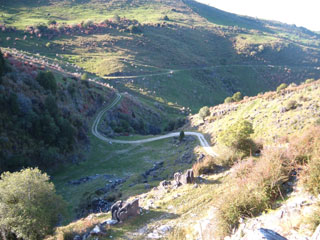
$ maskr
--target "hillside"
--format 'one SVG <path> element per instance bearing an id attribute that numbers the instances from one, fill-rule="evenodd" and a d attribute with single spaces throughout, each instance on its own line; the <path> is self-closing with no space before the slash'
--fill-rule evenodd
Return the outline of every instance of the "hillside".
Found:
<path id="1" fill-rule="evenodd" d="M 51 176 L 44 175 L 40 186 L 50 186 L 50 192 L 68 206 L 48 229 L 39 233 L 38 238 L 66 240 L 107 239 L 248 239 L 264 228 L 272 230 L 289 239 L 309 239 L 319 224 L 320 134 L 320 79 L 320 46 L 320 35 L 305 28 L 233 14 L 190 0 L 0 0 L 0 175 L 0 185 L 14 190 L 8 196 L 5 190 L 1 191 L 0 212 L 6 210 L 5 203 L 12 207 L 20 224 L 9 222 L 0 213 L 0 239 L 20 238 L 19 231 L 32 232 L 39 229 L 23 229 L 26 216 L 13 207 L 20 202 L 15 197 L 16 179 L 28 179 L 27 174 L 41 175 L 39 170 L 21 169 L 37 167 Z M 20 186 L 21 198 L 27 205 L 33 194 Z M 12 176 L 12 189 L 5 181 L 5 171 L 17 171 Z M 34 212 L 37 212 L 37 197 L 34 197 Z M 135 201 L 126 205 L 120 201 Z M 32 190 L 41 194 L 42 188 Z M 126 219 L 127 214 L 136 216 Z"/>
<path id="2" fill-rule="evenodd" d="M 270 229 L 289 239 L 310 239 L 313 232 L 319 221 L 312 217 L 318 213 L 319 198 L 315 190 L 319 183 L 309 184 L 315 176 L 319 176 L 318 168 L 311 167 L 317 159 L 317 148 L 319 141 L 319 115 L 317 110 L 319 98 L 319 81 L 298 86 L 292 86 L 279 92 L 270 92 L 232 104 L 225 104 L 210 108 L 210 115 L 204 121 L 196 115 L 191 117 L 191 125 L 196 129 L 207 133 L 208 138 L 216 139 L 222 127 L 226 128 L 239 119 L 246 119 L 253 123 L 254 134 L 253 139 L 263 145 L 262 153 L 252 157 L 239 159 L 235 163 L 230 164 L 228 155 L 221 143 L 216 142 L 215 151 L 220 155 L 215 159 L 201 155 L 201 147 L 194 148 L 200 156 L 193 168 L 197 172 L 197 164 L 201 164 L 208 170 L 206 174 L 202 174 L 196 178 L 194 184 L 189 184 L 178 187 L 174 185 L 174 181 L 169 177 L 171 184 L 165 185 L 161 184 L 148 192 L 140 195 L 131 195 L 131 199 L 138 198 L 142 209 L 140 215 L 136 217 L 115 225 L 100 225 L 106 234 L 99 237 L 99 239 L 176 239 L 214 239 L 219 239 L 226 234 L 226 225 L 221 220 L 221 213 L 231 207 L 230 214 L 235 214 L 233 220 L 229 219 L 231 225 L 227 225 L 227 234 L 235 233 L 231 239 L 250 239 L 262 227 Z M 110 218 L 110 213 L 101 213 L 96 215 L 91 215 L 64 227 L 58 228 L 55 236 L 84 235 L 96 226 Z M 268 195 L 269 200 L 255 199 L 253 194 L 256 190 L 259 197 L 264 194 L 258 189 L 262 186 L 268 188 L 269 184 L 275 184 L 275 188 L 280 187 L 274 193 L 277 197 L 273 200 L 272 195 Z M 285 166 L 289 160 L 296 161 L 292 170 L 288 171 Z M 305 154 L 309 154 L 309 162 L 298 162 Z M 297 101 L 294 108 L 287 104 L 291 101 Z M 245 194 L 248 186 L 251 195 Z M 310 175 L 311 168 L 316 175 Z M 243 194 L 237 193 L 239 187 Z M 280 160 L 284 162 L 279 163 L 274 160 Z M 236 230 L 240 223 L 240 230 Z"/>
<path id="3" fill-rule="evenodd" d="M 0 87 L 1 91 L 1 158 L 0 171 L 15 170 L 22 168 L 20 167 L 38 166 L 44 169 L 49 169 L 65 162 L 77 162 L 81 160 L 83 154 L 79 148 L 89 148 L 88 130 L 91 118 L 98 109 L 106 102 L 110 101 L 114 95 L 114 90 L 90 83 L 86 80 L 81 82 L 76 78 L 69 78 L 62 73 L 51 74 L 53 72 L 40 71 L 36 65 L 23 62 L 7 53 L 4 66 L 7 70 L 2 78 Z"/>
<path id="4" fill-rule="evenodd" d="M 193 1 L 144 1 L 140 0 L 88 1 L 31 1 L 27 2 L 16 0 L 0 6 L 0 22 L 4 25 L 0 44 L 4 47 L 13 47 L 51 57 L 59 54 L 64 61 L 78 65 L 88 71 L 105 78 L 107 82 L 121 90 L 130 92 L 135 95 L 143 95 L 155 101 L 189 107 L 195 112 L 203 105 L 213 105 L 222 102 L 225 97 L 237 91 L 241 91 L 246 95 L 254 95 L 274 88 L 282 82 L 299 82 L 303 79 L 319 77 L 318 63 L 319 55 L 319 35 L 306 29 L 279 23 L 254 19 L 224 12 Z"/>

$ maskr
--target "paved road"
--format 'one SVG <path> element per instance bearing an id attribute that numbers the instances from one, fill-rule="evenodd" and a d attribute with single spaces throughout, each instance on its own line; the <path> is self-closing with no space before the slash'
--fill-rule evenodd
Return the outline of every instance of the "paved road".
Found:
<path id="1" fill-rule="evenodd" d="M 124 144 L 141 144 L 151 142 L 168 138 L 177 137 L 180 135 L 180 132 L 175 132 L 164 135 L 154 137 L 140 140 L 119 140 L 108 138 L 99 133 L 98 128 L 99 123 L 104 114 L 113 107 L 119 102 L 121 98 L 121 94 L 117 93 L 117 96 L 113 102 L 108 106 L 101 111 L 97 116 L 92 126 L 92 131 L 93 135 L 102 140 L 108 142 Z M 198 138 L 201 145 L 207 154 L 214 157 L 218 156 L 212 149 L 212 148 L 209 144 L 205 138 L 203 134 L 196 132 L 185 132 L 185 135 L 194 136 Z"/>

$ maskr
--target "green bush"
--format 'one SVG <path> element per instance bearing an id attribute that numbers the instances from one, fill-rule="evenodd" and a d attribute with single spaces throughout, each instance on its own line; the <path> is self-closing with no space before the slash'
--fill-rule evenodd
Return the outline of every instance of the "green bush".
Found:
<path id="1" fill-rule="evenodd" d="M 306 84 L 314 82 L 316 80 L 313 78 L 309 78 L 311 79 L 307 79 L 305 82 Z"/>
<path id="2" fill-rule="evenodd" d="M 289 86 L 287 84 L 283 83 L 281 84 L 277 87 L 276 91 L 279 92 L 282 90 L 287 88 Z"/>
<path id="3" fill-rule="evenodd" d="M 243 98 L 242 94 L 240 93 L 242 92 L 236 92 L 232 97 L 235 102 L 241 101 Z"/>
<path id="4" fill-rule="evenodd" d="M 48 72 L 41 72 L 37 75 L 36 79 L 42 87 L 53 92 L 54 93 L 56 93 L 57 87 L 56 79 L 51 71 L 46 71 Z"/>
<path id="5" fill-rule="evenodd" d="M 224 101 L 224 103 L 229 103 L 241 101 L 243 98 L 242 94 L 241 92 L 237 92 L 231 97 L 227 97 Z"/>
<path id="6" fill-rule="evenodd" d="M 88 76 L 87 73 L 85 73 L 81 75 L 81 80 L 83 81 L 88 80 Z"/>
<path id="7" fill-rule="evenodd" d="M 210 112 L 210 111 L 209 107 L 206 106 L 202 107 L 199 111 L 199 115 L 204 121 L 205 117 L 209 116 Z"/>
<path id="8" fill-rule="evenodd" d="M 224 101 L 224 103 L 230 103 L 234 102 L 233 98 L 231 97 L 227 97 Z"/>
<path id="9" fill-rule="evenodd" d="M 253 142 L 250 138 L 250 135 L 255 132 L 254 131 L 251 123 L 245 120 L 240 120 L 234 124 L 220 133 L 218 137 L 218 142 L 219 142 L 228 147 L 242 151 L 246 153 L 247 153 L 253 150 Z"/>
<path id="10" fill-rule="evenodd" d="M 49 178 L 47 174 L 43 173 L 37 169 L 26 169 L 19 172 L 9 173 L 10 172 L 2 173 L 0 183 L 0 224 L 2 232 L 6 235 L 11 234 L 15 234 L 18 238 L 22 238 L 28 240 L 36 240 L 44 239 L 45 236 L 52 233 L 54 228 L 58 222 L 61 213 L 64 213 L 64 202 L 60 196 L 56 195 L 55 188 L 53 184 L 49 182 Z"/>

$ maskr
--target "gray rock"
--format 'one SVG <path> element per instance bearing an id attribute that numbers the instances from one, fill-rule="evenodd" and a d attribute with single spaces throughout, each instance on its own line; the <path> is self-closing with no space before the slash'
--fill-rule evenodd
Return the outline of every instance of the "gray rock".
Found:
<path id="1" fill-rule="evenodd" d="M 187 173 L 182 174 L 178 172 L 174 174 L 174 179 L 176 187 L 177 186 L 188 184 L 190 184 L 194 183 L 194 174 L 192 169 L 190 169 L 185 172 Z"/>
<path id="2" fill-rule="evenodd" d="M 118 222 L 119 221 L 110 219 L 108 220 L 107 220 L 101 223 L 101 225 L 114 225 L 118 223 Z"/>
<path id="3" fill-rule="evenodd" d="M 179 172 L 178 172 L 174 174 L 174 181 L 176 186 L 180 186 L 181 184 L 181 180 L 182 174 Z"/>
<path id="4" fill-rule="evenodd" d="M 125 203 L 124 205 L 122 201 L 120 201 L 116 202 L 111 208 L 112 218 L 112 220 L 119 221 L 117 222 L 122 222 L 129 218 L 130 217 L 136 216 L 140 214 L 139 201 L 139 199 L 135 199 L 134 201 Z"/>
<path id="5" fill-rule="evenodd" d="M 170 187 L 171 183 L 170 181 L 163 180 L 165 181 L 161 181 L 159 184 L 159 188 L 163 189 L 167 189 L 169 185 Z"/>
<path id="6" fill-rule="evenodd" d="M 74 240 L 82 240 L 81 236 L 79 235 L 75 235 L 73 239 Z"/>

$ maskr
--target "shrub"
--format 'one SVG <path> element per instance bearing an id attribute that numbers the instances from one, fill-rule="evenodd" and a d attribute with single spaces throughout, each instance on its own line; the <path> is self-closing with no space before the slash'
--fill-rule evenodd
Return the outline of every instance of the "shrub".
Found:
<path id="1" fill-rule="evenodd" d="M 91 27 L 91 26 L 95 23 L 91 20 L 88 20 L 86 21 L 81 25 L 85 28 Z"/>
<path id="2" fill-rule="evenodd" d="M 57 89 L 57 85 L 56 80 L 52 72 L 48 71 L 46 72 L 41 72 L 37 75 L 36 79 L 42 87 L 55 93 Z"/>
<path id="3" fill-rule="evenodd" d="M 311 79 L 306 79 L 305 83 L 308 84 L 314 82 L 316 80 L 313 78 L 309 78 Z"/>
<path id="4" fill-rule="evenodd" d="M 114 15 L 112 19 L 112 21 L 117 22 L 115 23 L 119 23 L 121 20 L 121 19 L 119 15 Z"/>
<path id="5" fill-rule="evenodd" d="M 232 97 L 235 102 L 241 101 L 243 98 L 242 94 L 240 93 L 242 92 L 236 92 Z"/>
<path id="6" fill-rule="evenodd" d="M 142 32 L 140 28 L 138 26 L 134 25 L 130 25 L 128 28 L 129 31 L 134 34 L 137 34 Z"/>
<path id="7" fill-rule="evenodd" d="M 164 21 L 169 21 L 170 20 L 168 16 L 166 14 L 163 18 Z"/>
<path id="8" fill-rule="evenodd" d="M 81 80 L 86 81 L 84 80 L 88 80 L 88 76 L 87 73 L 85 73 L 81 75 Z"/>
<path id="9" fill-rule="evenodd" d="M 49 177 L 44 173 L 37 169 L 26 169 L 19 172 L 12 173 L 6 172 L 1 175 L 0 186 L 0 225 L 5 234 L 14 234 L 19 238 L 34 240 L 43 239 L 46 235 L 51 233 L 58 222 L 60 213 L 64 213 L 64 203 L 61 197 L 57 196 L 53 184 L 49 182 Z"/>
<path id="10" fill-rule="evenodd" d="M 287 84 L 283 83 L 281 84 L 277 87 L 276 91 L 279 92 L 282 90 L 287 88 L 289 86 Z"/>
<path id="11" fill-rule="evenodd" d="M 224 103 L 230 103 L 234 102 L 233 98 L 231 97 L 227 97 L 224 101 Z"/>
<path id="12" fill-rule="evenodd" d="M 217 166 L 217 165 L 214 158 L 207 156 L 204 160 L 200 162 L 197 162 L 192 166 L 195 176 L 200 176 L 202 174 L 206 174 L 213 173 L 215 170 Z"/>
<path id="13" fill-rule="evenodd" d="M 231 97 L 227 97 L 224 101 L 224 103 L 229 103 L 241 101 L 243 98 L 242 94 L 241 92 L 237 92 Z"/>
<path id="14" fill-rule="evenodd" d="M 56 20 L 49 20 L 48 23 L 48 25 L 56 25 L 57 24 Z"/>
<path id="15" fill-rule="evenodd" d="M 246 153 L 252 151 L 253 146 L 253 142 L 250 138 L 250 136 L 254 131 L 251 123 L 245 120 L 240 120 L 234 124 L 220 133 L 218 137 L 218 141 L 228 147 L 245 152 Z"/>
<path id="16" fill-rule="evenodd" d="M 209 116 L 210 112 L 210 111 L 209 107 L 206 106 L 202 107 L 199 111 L 199 115 L 204 121 L 205 117 Z"/>
<path id="17" fill-rule="evenodd" d="M 289 100 L 291 101 L 288 101 L 286 105 L 286 110 L 288 110 L 286 111 L 295 109 L 299 106 L 298 105 L 297 101 L 293 100 Z"/>
<path id="18" fill-rule="evenodd" d="M 270 151 L 265 151 L 261 157 L 257 160 L 250 158 L 237 164 L 234 168 L 232 175 L 232 180 L 233 185 L 221 198 L 222 200 L 218 204 L 218 233 L 221 237 L 231 233 L 232 230 L 238 226 L 239 220 L 241 218 L 256 216 L 265 210 L 271 207 L 272 205 L 282 193 L 282 189 L 283 183 L 287 181 L 291 170 L 291 164 L 287 157 L 286 152 L 278 148 Z"/>

